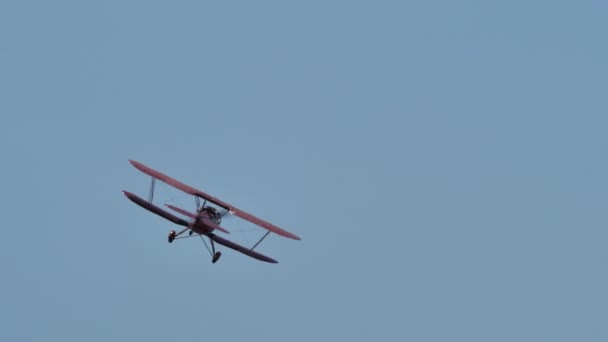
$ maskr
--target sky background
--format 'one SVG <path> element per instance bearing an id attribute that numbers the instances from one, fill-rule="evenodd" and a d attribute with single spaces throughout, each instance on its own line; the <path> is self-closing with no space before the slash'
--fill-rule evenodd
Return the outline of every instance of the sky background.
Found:
<path id="1" fill-rule="evenodd" d="M 606 1 L 212 1 L 8 1 L 0 3 L 0 215 L 3 237 L 0 241 L 0 340 L 7 341 L 409 341 L 608 341 L 607 199 L 608 57 Z M 265 264 L 225 249 L 221 260 L 214 265 L 201 242 L 190 238 L 170 245 L 165 240 L 172 225 L 129 202 L 120 191 L 128 190 L 146 197 L 150 180 L 127 163 L 133 158 L 298 234 L 302 242 L 270 235 L 258 250 L 279 260 L 279 265 Z M 264 232 L 236 219 L 224 221 L 232 239 L 251 246 Z M 159 184 L 156 200 L 193 209 L 194 201 L 178 191 Z"/>

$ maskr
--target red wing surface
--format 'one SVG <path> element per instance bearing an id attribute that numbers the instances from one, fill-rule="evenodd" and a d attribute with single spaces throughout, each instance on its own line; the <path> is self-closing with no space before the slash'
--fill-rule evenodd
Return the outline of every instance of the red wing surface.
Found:
<path id="1" fill-rule="evenodd" d="M 273 263 L 278 263 L 277 261 L 269 257 L 254 251 L 250 250 L 250 249 L 218 236 L 210 233 L 209 237 L 215 242 L 224 246 L 232 249 L 242 253 L 253 258 L 266 262 Z"/>
<path id="2" fill-rule="evenodd" d="M 173 178 L 133 160 L 128 161 L 136 168 L 142 172 L 161 181 L 182 191 L 191 195 L 197 196 L 202 198 L 219 206 L 227 210 L 231 209 L 230 205 L 218 199 L 199 190 L 189 186 Z"/>
<path id="3" fill-rule="evenodd" d="M 278 235 L 289 238 L 297 240 L 302 240 L 298 236 L 274 225 L 268 222 L 253 215 L 233 207 L 231 211 L 232 211 L 234 215 L 268 230 Z"/>
<path id="4" fill-rule="evenodd" d="M 133 160 L 128 160 L 132 165 L 140 171 L 188 194 L 200 197 L 229 211 L 236 216 L 259 226 L 281 236 L 297 240 L 301 240 L 298 236 L 255 216 L 239 209 L 206 193 L 185 184 L 173 178 Z"/>

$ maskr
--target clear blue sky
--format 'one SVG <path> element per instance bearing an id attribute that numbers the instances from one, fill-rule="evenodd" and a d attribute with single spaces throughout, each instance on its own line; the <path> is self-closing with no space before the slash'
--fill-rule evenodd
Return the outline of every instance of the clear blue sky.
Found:
<path id="1" fill-rule="evenodd" d="M 605 1 L 375 1 L 170 1 L 5 1 L 0 4 L 0 211 L 3 236 L 0 242 L 0 340 L 5 341 L 456 341 L 607 341 L 608 180 L 607 25 Z M 171 225 L 129 202 L 121 193 L 124 188 L 146 197 L 149 179 L 129 165 L 127 159 L 136 159 L 260 216 L 303 237 L 301 242 L 270 236 L 259 250 L 279 260 L 279 265 L 263 264 L 226 249 L 220 263 L 212 265 L 201 241 L 187 240 L 169 246 L 165 239 Z M 233 219 L 225 224 L 237 241 L 252 244 L 262 231 Z M 191 208 L 194 202 L 178 192 L 159 186 L 157 200 Z"/>

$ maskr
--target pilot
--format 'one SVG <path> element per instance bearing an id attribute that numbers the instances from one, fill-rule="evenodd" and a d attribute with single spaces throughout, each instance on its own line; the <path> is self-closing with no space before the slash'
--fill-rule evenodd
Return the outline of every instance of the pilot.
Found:
<path id="1" fill-rule="evenodd" d="M 219 224 L 221 217 L 221 216 L 217 210 L 218 209 L 216 209 L 212 207 L 207 207 L 206 210 L 210 218 L 214 220 L 215 222 Z"/>

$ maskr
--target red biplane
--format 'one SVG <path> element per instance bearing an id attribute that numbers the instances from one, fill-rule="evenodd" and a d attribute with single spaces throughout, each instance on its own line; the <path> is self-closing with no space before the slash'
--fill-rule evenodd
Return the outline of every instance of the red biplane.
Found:
<path id="1" fill-rule="evenodd" d="M 128 191 L 122 191 L 129 199 L 138 205 L 178 225 L 186 227 L 178 232 L 171 230 L 168 236 L 168 242 L 170 243 L 187 231 L 189 235 L 198 234 L 205 243 L 203 235 L 209 238 L 211 246 L 212 263 L 216 263 L 222 254 L 214 249 L 216 243 L 235 250 L 253 258 L 270 263 L 277 263 L 277 261 L 253 250 L 272 232 L 283 237 L 300 240 L 299 237 L 253 215 L 241 210 L 236 207 L 178 181 L 162 173 L 135 161 L 129 160 L 132 165 L 142 172 L 152 177 L 148 202 Z M 234 215 L 268 230 L 251 248 L 242 246 L 215 234 L 215 230 L 229 235 L 227 230 L 220 226 L 222 218 L 227 214 Z M 153 204 L 155 180 L 159 180 L 188 194 L 194 196 L 197 208 L 195 213 L 170 205 L 165 205 L 170 209 L 188 218 L 187 220 L 177 216 Z M 211 203 L 224 211 L 222 212 L 213 206 L 206 204 Z M 204 202 L 201 207 L 200 203 L 201 198 Z"/>

